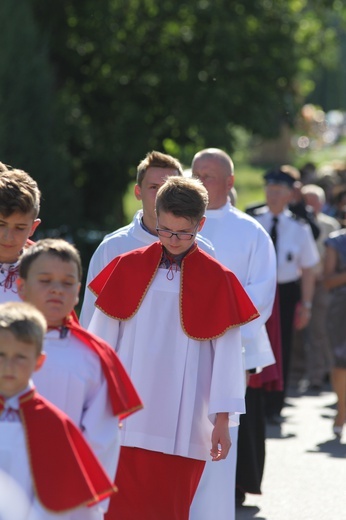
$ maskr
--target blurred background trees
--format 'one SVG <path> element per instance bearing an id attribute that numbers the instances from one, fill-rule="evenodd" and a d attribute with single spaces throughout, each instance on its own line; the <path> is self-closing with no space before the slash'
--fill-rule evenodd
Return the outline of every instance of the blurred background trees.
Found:
<path id="1" fill-rule="evenodd" d="M 71 192 L 70 188 L 69 167 L 67 153 L 63 154 L 63 147 L 68 147 L 63 138 L 65 130 L 59 122 L 59 108 L 56 96 L 55 72 L 50 61 L 48 40 L 42 37 L 29 2 L 23 1 L 13 2 L 9 0 L 3 0 L 0 4 L 0 17 L 2 24 L 0 37 L 0 161 L 27 170 L 36 179 L 43 193 L 43 218 L 47 227 L 55 226 L 63 218 L 72 219 L 72 214 L 67 203 Z"/>
<path id="2" fill-rule="evenodd" d="M 341 0 L 233 0 L 44 0 L 1 0 L 0 14 L 3 21 L 0 42 L 0 160 L 26 170 L 38 181 L 44 196 L 42 207 L 43 228 L 68 226 L 72 234 L 78 229 L 112 229 L 124 223 L 123 196 L 134 177 L 136 166 L 149 150 L 156 149 L 174 154 L 188 166 L 195 151 L 204 146 L 218 146 L 232 153 L 242 132 L 254 138 L 275 138 L 286 128 L 295 125 L 297 113 L 306 101 L 330 108 L 346 109 L 345 71 L 340 57 L 345 57 L 345 32 L 346 8 Z"/>

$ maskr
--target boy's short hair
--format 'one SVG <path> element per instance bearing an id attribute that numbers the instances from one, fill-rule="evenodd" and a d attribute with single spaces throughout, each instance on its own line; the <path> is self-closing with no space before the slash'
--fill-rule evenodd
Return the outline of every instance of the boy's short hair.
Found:
<path id="1" fill-rule="evenodd" d="M 42 313 L 31 304 L 22 302 L 8 302 L 6 303 L 0 304 L 0 331 L 5 330 L 10 331 L 15 337 L 19 341 L 36 346 L 38 356 L 42 351 L 43 339 L 47 329 L 47 323 Z"/>
<path id="2" fill-rule="evenodd" d="M 206 189 L 200 180 L 194 178 L 190 178 L 175 176 L 170 176 L 160 188 L 156 197 L 156 212 L 159 217 L 160 211 L 171 213 L 178 217 L 183 217 L 195 221 L 200 221 L 204 215 L 209 202 L 208 193 Z"/>
<path id="3" fill-rule="evenodd" d="M 170 155 L 164 154 L 160 152 L 156 151 L 150 151 L 146 156 L 139 164 L 137 168 L 137 177 L 136 181 L 139 186 L 141 186 L 146 172 L 149 167 L 155 167 L 162 168 L 173 169 L 177 170 L 177 175 L 183 175 L 183 169 L 181 163 L 176 159 Z"/>
<path id="4" fill-rule="evenodd" d="M 35 180 L 30 177 L 31 176 L 22 170 L 16 169 L 9 169 L 5 166 L 6 169 L 0 168 L 0 212 L 3 216 L 8 217 L 16 212 L 27 214 L 32 213 L 34 219 L 36 219 L 39 213 L 41 193 Z"/>
<path id="5" fill-rule="evenodd" d="M 81 281 L 82 275 L 82 267 L 81 258 L 79 252 L 74 245 L 62 239 L 45 238 L 38 241 L 24 251 L 20 258 L 19 269 L 19 276 L 24 279 L 27 279 L 30 267 L 35 260 L 42 254 L 47 253 L 53 256 L 55 256 L 66 262 L 72 261 L 77 265 L 79 282 Z"/>

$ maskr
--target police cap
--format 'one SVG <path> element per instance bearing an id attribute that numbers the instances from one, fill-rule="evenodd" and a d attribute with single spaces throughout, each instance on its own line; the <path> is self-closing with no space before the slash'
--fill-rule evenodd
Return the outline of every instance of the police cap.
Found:
<path id="1" fill-rule="evenodd" d="M 272 169 L 265 173 L 264 178 L 266 185 L 273 184 L 277 184 L 287 186 L 292 189 L 294 184 L 298 179 L 289 172 L 289 173 L 283 168 L 275 168 L 277 169 Z"/>

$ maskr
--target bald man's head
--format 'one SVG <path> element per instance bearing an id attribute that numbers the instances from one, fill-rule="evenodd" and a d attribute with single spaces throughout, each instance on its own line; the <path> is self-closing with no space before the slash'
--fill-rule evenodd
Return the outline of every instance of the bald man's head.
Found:
<path id="1" fill-rule="evenodd" d="M 225 205 L 228 200 L 228 195 L 234 183 L 234 168 L 233 163 L 229 155 L 220 149 L 214 148 L 208 148 L 197 153 L 194 157 L 192 163 L 192 172 L 193 176 L 200 179 L 203 183 L 208 191 L 209 197 L 209 202 L 208 209 L 217 209 Z"/>

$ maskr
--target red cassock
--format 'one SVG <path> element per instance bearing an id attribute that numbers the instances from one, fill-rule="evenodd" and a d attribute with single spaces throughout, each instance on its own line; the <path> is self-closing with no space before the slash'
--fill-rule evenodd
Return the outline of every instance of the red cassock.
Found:
<path id="1" fill-rule="evenodd" d="M 57 513 L 67 512 L 80 507 L 91 506 L 112 495 L 118 489 L 111 482 L 80 431 L 64 413 L 37 393 L 33 388 L 19 398 L 19 410 L 22 423 L 25 433 L 28 457 L 33 479 L 33 488 L 40 502 L 47 510 Z M 0 416 L 4 407 L 4 399 L 0 396 Z"/>
<path id="2" fill-rule="evenodd" d="M 195 245 L 182 260 L 181 272 L 180 308 L 181 326 L 187 336 L 200 341 L 214 339 L 221 336 L 230 328 L 240 326 L 260 316 L 235 275 L 220 263 L 201 250 Z M 135 250 L 117 257 L 105 267 L 97 277 L 88 286 L 97 295 L 96 305 L 107 315 L 120 321 L 129 319 L 136 314 L 159 267 L 162 256 L 162 246 L 159 241 L 151 245 Z M 217 305 L 214 304 L 217 297 Z"/>

